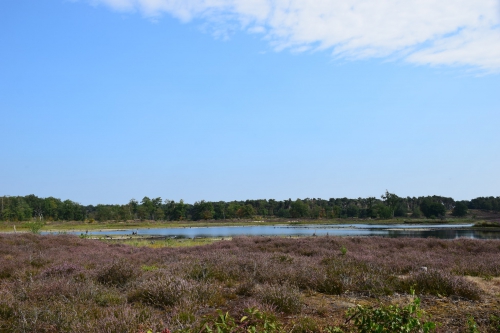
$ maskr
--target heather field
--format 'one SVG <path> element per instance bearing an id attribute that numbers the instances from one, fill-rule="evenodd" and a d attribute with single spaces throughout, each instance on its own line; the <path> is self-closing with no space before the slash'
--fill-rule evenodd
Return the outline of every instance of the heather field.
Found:
<path id="1" fill-rule="evenodd" d="M 153 248 L 109 243 L 66 235 L 46 236 L 27 234 L 0 235 L 0 332 L 205 332 L 293 332 L 358 332 L 353 310 L 359 305 L 366 309 L 393 306 L 401 308 L 416 301 L 409 291 L 414 290 L 424 314 L 419 320 L 437 322 L 436 332 L 500 332 L 500 241 L 460 239 L 455 240 L 415 239 L 316 237 L 294 239 L 275 237 L 241 237 L 202 246 Z"/>

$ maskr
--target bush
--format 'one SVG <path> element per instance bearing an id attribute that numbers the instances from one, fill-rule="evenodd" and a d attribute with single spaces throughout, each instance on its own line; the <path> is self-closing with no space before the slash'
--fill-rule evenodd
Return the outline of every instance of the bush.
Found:
<path id="1" fill-rule="evenodd" d="M 14 272 L 15 264 L 10 262 L 8 263 L 4 261 L 2 262 L 0 259 L 0 280 L 2 279 L 6 279 L 11 278 Z"/>
<path id="2" fill-rule="evenodd" d="M 33 222 L 28 222 L 24 223 L 24 225 L 31 233 L 35 234 L 39 234 L 41 229 L 42 229 L 45 224 L 44 222 L 40 221 L 31 221 Z"/>
<path id="3" fill-rule="evenodd" d="M 416 292 L 420 294 L 428 294 L 444 296 L 449 296 L 454 295 L 466 298 L 472 300 L 479 300 L 481 297 L 481 293 L 480 289 L 470 282 L 461 277 L 452 275 L 450 273 L 435 270 L 423 271 L 412 275 L 402 283 L 408 288 L 414 287 Z"/>
<path id="4" fill-rule="evenodd" d="M 205 318 L 205 323 L 203 328 L 200 332 L 234 333 L 254 333 L 258 332 L 267 333 L 280 333 L 284 332 L 280 324 L 277 320 L 275 316 L 269 314 L 252 307 L 245 310 L 246 315 L 239 320 L 237 320 L 227 312 L 225 313 L 219 310 L 217 310 L 218 315 L 216 319 Z"/>
<path id="5" fill-rule="evenodd" d="M 276 307 L 277 310 L 287 314 L 294 313 L 299 313 L 302 307 L 301 296 L 299 290 L 295 287 L 287 284 L 281 285 L 269 285 L 267 284 L 260 287 L 257 293 L 259 299 L 263 302 Z"/>
<path id="6" fill-rule="evenodd" d="M 125 298 L 119 293 L 115 291 L 111 290 L 104 290 L 97 293 L 94 298 L 94 302 L 100 306 L 107 307 L 105 306 L 110 306 L 124 304 L 125 302 Z"/>
<path id="7" fill-rule="evenodd" d="M 340 277 L 335 273 L 330 268 L 323 277 L 317 284 L 314 289 L 319 292 L 332 295 L 340 295 L 346 291 L 346 287 Z"/>
<path id="8" fill-rule="evenodd" d="M 137 274 L 136 269 L 129 263 L 123 260 L 113 262 L 111 265 L 106 266 L 97 273 L 97 281 L 102 284 L 114 286 L 121 287 L 125 286 L 128 282 L 135 278 Z"/>
<path id="9" fill-rule="evenodd" d="M 129 301 L 134 302 L 138 301 L 143 303 L 152 305 L 157 307 L 172 306 L 180 302 L 180 301 L 188 292 L 191 286 L 186 280 L 172 276 L 163 274 L 161 275 L 157 275 L 139 284 L 136 289 L 131 292 L 128 297 Z"/>
<path id="10" fill-rule="evenodd" d="M 303 317 L 298 320 L 298 321 L 294 323 L 294 327 L 292 328 L 291 333 L 314 333 L 319 331 L 319 328 L 315 320 L 311 318 L 307 317 Z"/>
<path id="11" fill-rule="evenodd" d="M 384 306 L 378 308 L 358 306 L 354 308 L 349 309 L 347 313 L 349 317 L 348 321 L 354 320 L 354 325 L 360 333 L 382 332 L 405 333 L 430 332 L 435 330 L 436 324 L 432 322 L 424 322 L 420 320 L 424 313 L 420 308 L 420 299 L 416 298 L 414 301 L 405 307 L 401 307 L 396 305 Z"/>
<path id="12" fill-rule="evenodd" d="M 255 283 L 253 280 L 245 280 L 241 284 L 240 283 L 236 289 L 236 294 L 242 296 L 249 296 L 253 294 Z"/>
<path id="13" fill-rule="evenodd" d="M 45 270 L 42 274 L 42 276 L 46 277 L 59 276 L 68 276 L 81 270 L 81 268 L 80 267 L 70 263 L 62 263 L 64 264 L 57 265 L 49 268 Z"/>

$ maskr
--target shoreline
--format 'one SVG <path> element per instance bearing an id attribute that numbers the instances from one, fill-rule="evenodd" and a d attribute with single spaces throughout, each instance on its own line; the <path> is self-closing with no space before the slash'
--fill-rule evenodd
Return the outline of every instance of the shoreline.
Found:
<path id="1" fill-rule="evenodd" d="M 197 221 L 183 222 L 178 221 L 170 222 L 143 221 L 105 222 L 88 223 L 62 222 L 47 222 L 42 230 L 45 232 L 69 232 L 102 231 L 123 231 L 141 229 L 155 229 L 196 228 L 219 227 L 241 227 L 258 226 L 301 227 L 309 225 L 329 225 L 342 227 L 354 224 L 379 225 L 386 225 L 389 227 L 395 225 L 420 225 L 423 227 L 439 224 L 451 224 L 462 225 L 480 223 L 483 220 L 468 220 L 451 219 L 447 221 L 422 219 L 418 219 L 414 221 L 406 219 L 380 220 L 368 219 L 334 219 L 332 220 L 268 220 L 258 221 L 254 220 L 208 221 L 201 222 Z M 0 233 L 16 232 L 12 229 L 15 228 L 17 232 L 28 231 L 26 227 L 23 226 L 24 222 L 15 223 L 11 222 L 0 222 Z M 486 227 L 489 230 L 496 227 Z"/>

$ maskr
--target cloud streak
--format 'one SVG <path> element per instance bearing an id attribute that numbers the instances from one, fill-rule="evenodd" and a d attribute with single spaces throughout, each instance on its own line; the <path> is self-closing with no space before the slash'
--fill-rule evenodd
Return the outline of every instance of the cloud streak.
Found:
<path id="1" fill-rule="evenodd" d="M 195 19 L 200 19 L 217 25 L 218 29 L 225 26 L 233 27 L 236 22 L 239 28 L 250 33 L 260 33 L 277 50 L 290 49 L 295 51 L 314 50 L 330 50 L 334 56 L 347 59 L 396 57 L 415 64 L 469 66 L 487 71 L 500 71 L 500 4 L 498 0 L 296 0 L 89 0 L 94 4 L 101 4 L 120 11 L 137 11 L 148 17 L 157 17 L 163 14 L 171 15 L 185 22 Z"/>

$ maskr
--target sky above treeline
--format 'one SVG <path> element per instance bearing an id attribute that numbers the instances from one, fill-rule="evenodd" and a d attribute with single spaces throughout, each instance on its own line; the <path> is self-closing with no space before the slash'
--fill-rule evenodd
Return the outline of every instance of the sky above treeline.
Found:
<path id="1" fill-rule="evenodd" d="M 0 195 L 33 195 L 68 199 L 84 204 L 116 204 L 147 196 L 186 202 L 253 199 L 324 198 L 381 196 L 386 189 L 401 196 L 441 195 L 461 199 L 500 195 L 500 2 L 496 0 L 451 0 L 433 1 L 411 0 L 314 0 L 2 0 L 0 4 Z"/>

